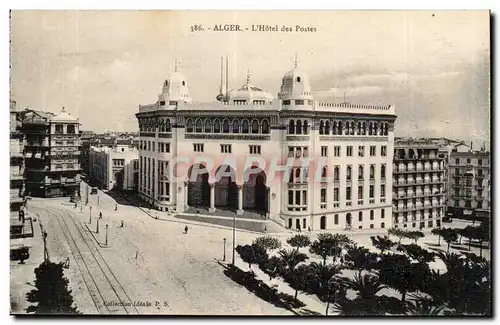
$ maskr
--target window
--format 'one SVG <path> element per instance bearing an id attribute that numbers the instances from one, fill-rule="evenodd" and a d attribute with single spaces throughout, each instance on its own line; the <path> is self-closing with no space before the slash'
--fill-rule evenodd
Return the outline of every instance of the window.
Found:
<path id="1" fill-rule="evenodd" d="M 359 165 L 358 170 L 358 180 L 363 180 L 364 178 L 364 170 L 363 165 Z"/>
<path id="2" fill-rule="evenodd" d="M 251 134 L 252 132 L 254 134 L 259 133 L 259 124 L 257 120 L 253 120 L 252 122 L 251 129 Z"/>
<path id="3" fill-rule="evenodd" d="M 349 165 L 347 167 L 346 177 L 346 181 L 351 181 L 352 179 L 352 167 L 353 166 Z"/>
<path id="4" fill-rule="evenodd" d="M 346 200 L 351 200 L 351 187 L 346 187 Z"/>
<path id="5" fill-rule="evenodd" d="M 381 219 L 384 219 L 385 217 L 385 209 L 381 209 Z"/>
<path id="6" fill-rule="evenodd" d="M 152 145 L 152 150 L 150 151 L 155 151 L 155 143 L 153 140 Z"/>
<path id="7" fill-rule="evenodd" d="M 204 144 L 193 144 L 194 150 L 194 152 L 204 152 Z"/>
<path id="8" fill-rule="evenodd" d="M 374 220 L 374 210 L 370 210 L 370 220 Z"/>
<path id="9" fill-rule="evenodd" d="M 55 142 L 56 146 L 63 146 L 63 141 L 57 141 Z"/>
<path id="10" fill-rule="evenodd" d="M 380 188 L 380 195 L 382 198 L 385 197 L 385 189 L 386 189 L 384 184 L 382 184 Z"/>
<path id="11" fill-rule="evenodd" d="M 358 199 L 361 200 L 363 199 L 363 186 L 358 186 Z"/>
<path id="12" fill-rule="evenodd" d="M 55 128 L 55 133 L 61 134 L 62 132 L 63 134 L 63 126 L 61 125 L 56 125 Z"/>
<path id="13" fill-rule="evenodd" d="M 362 222 L 363 220 L 363 213 L 364 212 L 360 211 L 359 210 L 358 217 L 359 222 Z"/>
<path id="14" fill-rule="evenodd" d="M 459 168 L 455 168 L 455 175 L 459 175 Z"/>
<path id="15" fill-rule="evenodd" d="M 458 166 L 460 160 L 458 159 L 460 158 L 456 158 L 455 161 L 455 162 Z"/>
<path id="16" fill-rule="evenodd" d="M 339 181 L 339 171 L 340 167 L 339 166 L 335 166 L 334 169 L 334 181 Z"/>
<path id="17" fill-rule="evenodd" d="M 470 164 L 471 163 L 471 159 L 469 158 L 467 158 L 467 164 Z"/>
<path id="18" fill-rule="evenodd" d="M 321 149 L 321 157 L 327 157 L 327 151 L 328 147 L 326 146 L 322 146 Z"/>
<path id="19" fill-rule="evenodd" d="M 465 203 L 465 207 L 470 208 L 471 208 L 471 200 L 466 200 Z"/>
<path id="20" fill-rule="evenodd" d="M 336 157 L 340 157 L 341 155 L 341 147 L 339 146 L 334 146 L 334 156 Z"/>
<path id="21" fill-rule="evenodd" d="M 338 202 L 339 200 L 339 189 L 340 188 L 336 187 L 334 189 L 334 202 Z"/>
<path id="22" fill-rule="evenodd" d="M 269 124 L 268 120 L 263 120 L 262 123 L 262 133 L 264 134 L 268 134 L 269 132 Z"/>
<path id="23" fill-rule="evenodd" d="M 327 190 L 326 188 L 322 188 L 321 191 L 321 201 L 319 202 L 323 203 L 326 203 Z"/>
<path id="24" fill-rule="evenodd" d="M 261 146 L 259 145 L 249 145 L 249 150 L 250 154 L 261 154 Z"/>
<path id="25" fill-rule="evenodd" d="M 386 167 L 383 163 L 381 166 L 381 179 L 385 179 L 386 177 Z"/>
<path id="26" fill-rule="evenodd" d="M 387 154 L 387 147 L 385 146 L 381 146 L 381 156 L 386 156 Z"/>
<path id="27" fill-rule="evenodd" d="M 223 121 L 222 130 L 223 133 L 229 133 L 230 129 L 229 125 L 229 121 L 227 119 Z"/>
<path id="28" fill-rule="evenodd" d="M 482 159 L 478 159 L 478 165 L 482 165 Z"/>
<path id="29" fill-rule="evenodd" d="M 164 152 L 169 153 L 170 151 L 170 143 L 164 143 Z"/>
<path id="30" fill-rule="evenodd" d="M 353 151 L 353 147 L 351 146 L 347 146 L 347 151 L 346 155 L 349 157 L 352 157 Z"/>
<path id="31" fill-rule="evenodd" d="M 214 123 L 214 133 L 220 133 L 221 131 L 221 125 L 219 120 L 215 120 Z"/>
<path id="32" fill-rule="evenodd" d="M 374 225 L 372 224 L 370 224 L 370 228 L 374 228 Z"/>
<path id="33" fill-rule="evenodd" d="M 307 205 L 307 192 L 308 191 L 304 190 L 302 192 L 303 197 L 302 195 L 303 202 L 302 203 L 303 205 Z"/>
<path id="34" fill-rule="evenodd" d="M 304 105 L 304 100 L 295 100 L 295 105 Z"/>
<path id="35" fill-rule="evenodd" d="M 334 224 L 337 225 L 338 225 L 338 221 L 339 217 L 338 219 L 338 214 L 335 214 L 334 217 Z"/>
<path id="36" fill-rule="evenodd" d="M 364 157 L 364 146 L 358 146 L 358 156 L 360 157 Z"/>
<path id="37" fill-rule="evenodd" d="M 320 229 L 326 229 L 326 216 L 322 216 L 320 219 Z"/>
<path id="38" fill-rule="evenodd" d="M 369 198 L 374 198 L 374 185 L 370 185 L 369 190 Z"/>
<path id="39" fill-rule="evenodd" d="M 293 192 L 293 190 L 289 190 L 288 193 L 288 203 L 289 205 L 293 205 L 294 190 Z"/>
<path id="40" fill-rule="evenodd" d="M 283 100 L 283 105 L 290 105 L 290 100 Z"/>
<path id="41" fill-rule="evenodd" d="M 376 146 L 370 146 L 370 156 L 375 156 L 376 154 Z"/>
<path id="42" fill-rule="evenodd" d="M 372 181 L 375 177 L 375 167 L 374 165 L 370 165 L 370 178 Z"/>
<path id="43" fill-rule="evenodd" d="M 229 144 L 223 144 L 219 145 L 221 146 L 221 153 L 231 153 L 231 145 Z"/>
<path id="44" fill-rule="evenodd" d="M 381 224 L 381 228 L 385 228 L 385 224 L 383 221 Z"/>

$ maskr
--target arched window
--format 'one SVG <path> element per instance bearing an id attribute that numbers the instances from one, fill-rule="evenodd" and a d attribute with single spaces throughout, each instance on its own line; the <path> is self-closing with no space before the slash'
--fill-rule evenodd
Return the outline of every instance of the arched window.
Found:
<path id="1" fill-rule="evenodd" d="M 361 122 L 358 122 L 357 129 L 357 135 L 361 135 L 362 133 L 362 127 Z"/>
<path id="2" fill-rule="evenodd" d="M 322 216 L 320 219 L 320 229 L 324 230 L 325 228 L 326 230 L 326 216 Z"/>
<path id="3" fill-rule="evenodd" d="M 364 176 L 364 169 L 362 165 L 361 164 L 358 168 L 358 178 L 359 180 L 363 180 Z"/>
<path id="4" fill-rule="evenodd" d="M 269 134 L 270 132 L 269 127 L 269 123 L 267 119 L 264 119 L 262 122 L 262 133 L 265 134 Z"/>
<path id="5" fill-rule="evenodd" d="M 289 183 L 293 183 L 294 173 L 293 169 L 292 169 L 289 176 Z"/>
<path id="6" fill-rule="evenodd" d="M 325 178 L 327 177 L 327 166 L 324 166 L 322 170 L 322 176 L 320 177 Z"/>
<path id="7" fill-rule="evenodd" d="M 300 182 L 300 168 L 296 168 L 295 173 L 295 180 L 296 182 Z"/>
<path id="8" fill-rule="evenodd" d="M 381 179 L 385 179 L 386 170 L 386 166 L 385 165 L 381 165 Z"/>
<path id="9" fill-rule="evenodd" d="M 222 132 L 225 133 L 229 133 L 230 129 L 229 123 L 228 119 L 224 119 L 222 127 Z"/>
<path id="10" fill-rule="evenodd" d="M 388 123 L 386 123 L 385 126 L 384 131 L 384 135 L 388 135 L 388 126 L 389 128 Z"/>
<path id="11" fill-rule="evenodd" d="M 373 123 L 371 122 L 370 121 L 369 126 L 368 135 L 372 135 L 373 133 Z"/>
<path id="12" fill-rule="evenodd" d="M 375 168 L 372 164 L 370 167 L 370 179 L 373 179 L 375 176 Z"/>
<path id="13" fill-rule="evenodd" d="M 239 133 L 239 124 L 238 120 L 233 120 L 232 127 L 232 133 Z"/>
<path id="14" fill-rule="evenodd" d="M 354 135 L 355 133 L 355 123 L 353 122 L 351 122 L 350 135 Z"/>
<path id="15" fill-rule="evenodd" d="M 247 119 L 244 119 L 242 123 L 242 133 L 249 133 L 249 123 Z"/>
<path id="16" fill-rule="evenodd" d="M 378 123 L 374 123 L 374 135 L 378 135 Z"/>
<path id="17" fill-rule="evenodd" d="M 204 125 L 204 132 L 207 133 L 211 133 L 211 123 L 210 119 L 206 119 Z"/>
<path id="18" fill-rule="evenodd" d="M 188 133 L 192 133 L 193 131 L 193 125 L 194 127 L 192 119 L 188 119 L 186 122 L 186 132 Z"/>
<path id="19" fill-rule="evenodd" d="M 302 124 L 301 120 L 297 120 L 296 126 L 295 128 L 296 132 L 294 133 L 298 134 L 302 134 Z"/>
<path id="20" fill-rule="evenodd" d="M 251 133 L 254 134 L 259 133 L 259 124 L 257 120 L 253 120 L 252 122 Z"/>
<path id="21" fill-rule="evenodd" d="M 343 133 L 343 126 L 341 121 L 339 121 L 338 124 L 337 133 L 338 135 L 342 135 Z"/>
<path id="22" fill-rule="evenodd" d="M 164 86 L 168 86 L 168 80 L 165 80 L 164 85 Z"/>
<path id="23" fill-rule="evenodd" d="M 308 124 L 307 120 L 304 120 L 303 125 L 303 134 L 309 134 Z"/>
<path id="24" fill-rule="evenodd" d="M 299 77 L 296 78 L 296 79 L 299 84 L 301 82 L 301 78 Z"/>
<path id="25" fill-rule="evenodd" d="M 166 119 L 165 124 L 165 132 L 172 132 L 171 128 L 171 124 L 169 119 Z"/>
<path id="26" fill-rule="evenodd" d="M 325 123 L 325 133 L 323 134 L 329 135 L 330 133 L 330 123 L 331 122 L 327 121 Z"/>
<path id="27" fill-rule="evenodd" d="M 295 130 L 295 125 L 294 120 L 290 120 L 289 122 L 288 133 L 290 134 L 294 134 Z"/>
<path id="28" fill-rule="evenodd" d="M 320 135 L 323 135 L 325 131 L 324 130 L 324 121 L 320 121 L 319 132 Z"/>
<path id="29" fill-rule="evenodd" d="M 339 181 L 339 168 L 337 165 L 334 169 L 334 179 L 335 181 Z"/>
<path id="30" fill-rule="evenodd" d="M 195 132 L 197 133 L 201 133 L 202 131 L 202 121 L 201 119 L 197 119 L 195 125 Z"/>
<path id="31" fill-rule="evenodd" d="M 352 175 L 352 167 L 350 166 L 348 166 L 346 172 L 346 179 L 347 181 L 351 181 Z"/>
<path id="32" fill-rule="evenodd" d="M 182 81 L 182 86 L 185 86 L 185 81 Z"/>
<path id="33" fill-rule="evenodd" d="M 362 134 L 365 135 L 366 135 L 366 124 L 364 121 L 362 124 Z"/>
<path id="34" fill-rule="evenodd" d="M 221 131 L 221 127 L 220 122 L 217 118 L 215 121 L 214 119 L 214 133 L 220 133 Z"/>

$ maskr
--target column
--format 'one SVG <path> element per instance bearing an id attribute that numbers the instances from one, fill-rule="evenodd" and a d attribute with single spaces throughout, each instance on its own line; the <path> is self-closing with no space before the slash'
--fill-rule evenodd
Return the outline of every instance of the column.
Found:
<path id="1" fill-rule="evenodd" d="M 209 212 L 215 212 L 215 184 L 213 183 L 211 184 L 210 185 L 210 205 Z"/>
<path id="2" fill-rule="evenodd" d="M 185 210 L 188 206 L 188 182 L 186 182 L 188 181 L 184 182 L 184 202 Z"/>
<path id="3" fill-rule="evenodd" d="M 243 187 L 242 185 L 238 185 L 238 208 L 237 213 L 238 215 L 242 215 L 243 213 Z"/>

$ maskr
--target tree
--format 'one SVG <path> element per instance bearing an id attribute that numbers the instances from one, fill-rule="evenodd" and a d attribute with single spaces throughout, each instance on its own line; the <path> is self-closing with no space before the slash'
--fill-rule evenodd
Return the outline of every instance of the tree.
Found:
<path id="1" fill-rule="evenodd" d="M 274 237 L 268 236 L 257 237 L 253 242 L 253 245 L 259 245 L 266 249 L 267 250 L 275 250 L 281 248 L 281 243 L 279 239 Z"/>
<path id="2" fill-rule="evenodd" d="M 419 231 L 411 231 L 407 233 L 408 238 L 409 238 L 415 241 L 415 244 L 417 244 L 419 239 L 424 238 L 425 236 L 425 234 L 423 232 Z"/>
<path id="3" fill-rule="evenodd" d="M 406 232 L 403 231 L 399 229 L 395 228 L 392 228 L 388 230 L 388 234 L 391 235 L 392 235 L 398 238 L 398 243 L 400 244 L 403 237 L 404 239 L 407 235 Z"/>
<path id="4" fill-rule="evenodd" d="M 476 238 L 475 237 L 475 227 L 467 226 L 466 227 L 462 229 L 461 233 L 463 237 L 468 238 L 468 249 L 470 252 L 471 248 L 472 239 Z"/>
<path id="5" fill-rule="evenodd" d="M 399 245 L 398 250 L 399 250 L 405 253 L 412 259 L 416 261 L 424 263 L 428 263 L 434 260 L 434 254 L 422 248 L 418 245 L 414 244 L 409 244 L 411 245 Z"/>
<path id="6" fill-rule="evenodd" d="M 287 239 L 287 243 L 291 246 L 295 248 L 296 248 L 297 252 L 300 248 L 304 247 L 308 247 L 311 243 L 310 237 L 304 234 L 297 234 L 291 237 L 292 238 Z"/>
<path id="7" fill-rule="evenodd" d="M 340 311 L 341 314 L 354 315 L 375 315 L 380 314 L 381 311 L 378 305 L 379 301 L 377 295 L 382 289 L 387 287 L 379 281 L 378 277 L 370 274 L 366 274 L 362 276 L 355 274 L 353 279 L 344 277 L 341 280 L 346 289 L 350 289 L 356 292 L 358 296 L 353 300 L 345 299 L 341 299 L 336 303 L 335 308 Z"/>
<path id="8" fill-rule="evenodd" d="M 428 266 L 421 263 L 412 264 L 407 256 L 394 254 L 387 254 L 382 256 L 381 260 L 378 264 L 378 272 L 380 281 L 401 294 L 401 301 L 404 305 L 407 292 L 411 292 L 417 289 L 421 280 L 419 278 L 424 272 L 424 266 Z"/>
<path id="9" fill-rule="evenodd" d="M 32 303 L 38 303 L 37 305 L 28 307 L 28 312 L 34 312 L 37 314 L 79 314 L 76 307 L 73 307 L 73 299 L 71 294 L 71 290 L 68 290 L 68 285 L 69 281 L 64 277 L 63 267 L 63 263 L 55 263 L 48 261 L 44 261 L 35 270 L 36 279 L 35 280 L 35 288 L 27 294 L 27 300 Z"/>
<path id="10" fill-rule="evenodd" d="M 384 237 L 378 236 L 370 236 L 371 240 L 374 247 L 380 250 L 382 254 L 386 251 L 391 249 L 395 244 L 394 242 L 389 239 L 389 237 L 385 236 Z"/>
<path id="11" fill-rule="evenodd" d="M 431 298 L 420 295 L 414 294 L 408 302 L 407 300 L 406 309 L 406 314 L 414 316 L 437 316 L 442 315 L 445 308 L 445 306 L 435 301 Z"/>
<path id="12" fill-rule="evenodd" d="M 441 235 L 443 238 L 447 243 L 447 252 L 449 252 L 450 244 L 458 239 L 458 235 L 455 229 L 449 228 L 443 228 L 442 231 Z"/>
<path id="13" fill-rule="evenodd" d="M 243 245 L 245 246 L 238 245 L 235 250 L 239 254 L 241 258 L 244 262 L 248 263 L 250 270 L 252 264 L 262 264 L 268 259 L 268 255 L 266 251 L 262 246 L 258 245 Z"/>
<path id="14" fill-rule="evenodd" d="M 326 265 L 326 260 L 328 256 L 334 256 L 336 244 L 332 237 L 320 236 L 321 234 L 317 237 L 319 238 L 313 242 L 310 247 L 310 252 L 313 254 L 321 256 L 323 259 L 323 264 Z"/>
<path id="15" fill-rule="evenodd" d="M 310 258 L 306 255 L 306 254 L 298 252 L 297 250 L 282 250 L 278 253 L 281 259 L 283 267 L 282 269 L 282 273 L 284 276 L 288 273 L 292 273 L 296 266 L 301 263 L 305 261 Z"/>
<path id="16" fill-rule="evenodd" d="M 369 250 L 364 247 L 353 246 L 348 249 L 346 256 L 345 256 L 348 267 L 352 269 L 358 270 L 359 276 L 360 278 L 363 270 L 370 270 L 376 267 L 378 255 L 369 251 Z"/>
<path id="17" fill-rule="evenodd" d="M 327 302 L 325 315 L 328 315 L 329 306 L 331 302 L 335 303 L 339 296 L 345 295 L 345 290 L 343 284 L 338 278 L 338 276 L 341 272 L 341 266 L 332 264 L 328 265 L 314 262 L 309 265 L 312 277 L 310 282 L 311 292 L 315 293 L 321 301 Z"/>
<path id="18" fill-rule="evenodd" d="M 265 261 L 259 264 L 259 268 L 265 273 L 269 276 L 270 281 L 271 280 L 275 278 L 282 273 L 284 267 L 282 259 L 276 256 L 272 256 L 272 257 Z"/>
<path id="19" fill-rule="evenodd" d="M 436 228 L 432 229 L 431 233 L 438 236 L 438 244 L 440 247 L 440 242 L 442 234 L 442 229 L 440 228 Z"/>
<path id="20" fill-rule="evenodd" d="M 299 291 L 304 292 L 311 292 L 309 284 L 312 280 L 313 277 L 311 273 L 311 269 L 306 265 L 301 265 L 289 272 L 284 276 L 284 280 L 289 284 L 291 288 L 295 290 L 294 300 L 297 300 L 298 293 Z"/>

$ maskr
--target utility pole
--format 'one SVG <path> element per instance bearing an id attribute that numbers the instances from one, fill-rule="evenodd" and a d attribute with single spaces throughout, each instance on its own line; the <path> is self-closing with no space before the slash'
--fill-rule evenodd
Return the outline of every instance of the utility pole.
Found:
<path id="1" fill-rule="evenodd" d="M 223 238 L 224 245 L 223 250 L 223 261 L 227 260 L 226 259 L 226 238 Z"/>
<path id="2" fill-rule="evenodd" d="M 89 224 L 91 224 L 91 220 L 93 220 L 91 218 L 92 206 L 90 206 L 89 219 Z"/>
<path id="3" fill-rule="evenodd" d="M 106 228 L 105 239 L 105 245 L 108 245 L 108 224 L 106 224 Z"/>
<path id="4" fill-rule="evenodd" d="M 232 249 L 232 264 L 234 267 L 235 261 L 235 232 L 236 218 L 234 214 L 233 219 L 233 232 Z"/>
<path id="5" fill-rule="evenodd" d="M 99 207 L 99 194 L 97 194 L 97 204 Z"/>
<path id="6" fill-rule="evenodd" d="M 99 232 L 99 219 L 97 219 L 96 230 L 97 235 Z"/>
<path id="7" fill-rule="evenodd" d="M 85 203 L 87 206 L 89 199 L 89 186 L 90 185 L 86 184 L 86 199 Z"/>
<path id="8" fill-rule="evenodd" d="M 47 233 L 44 229 L 43 234 L 44 250 L 44 261 L 47 262 L 48 260 L 48 254 L 46 244 Z"/>

